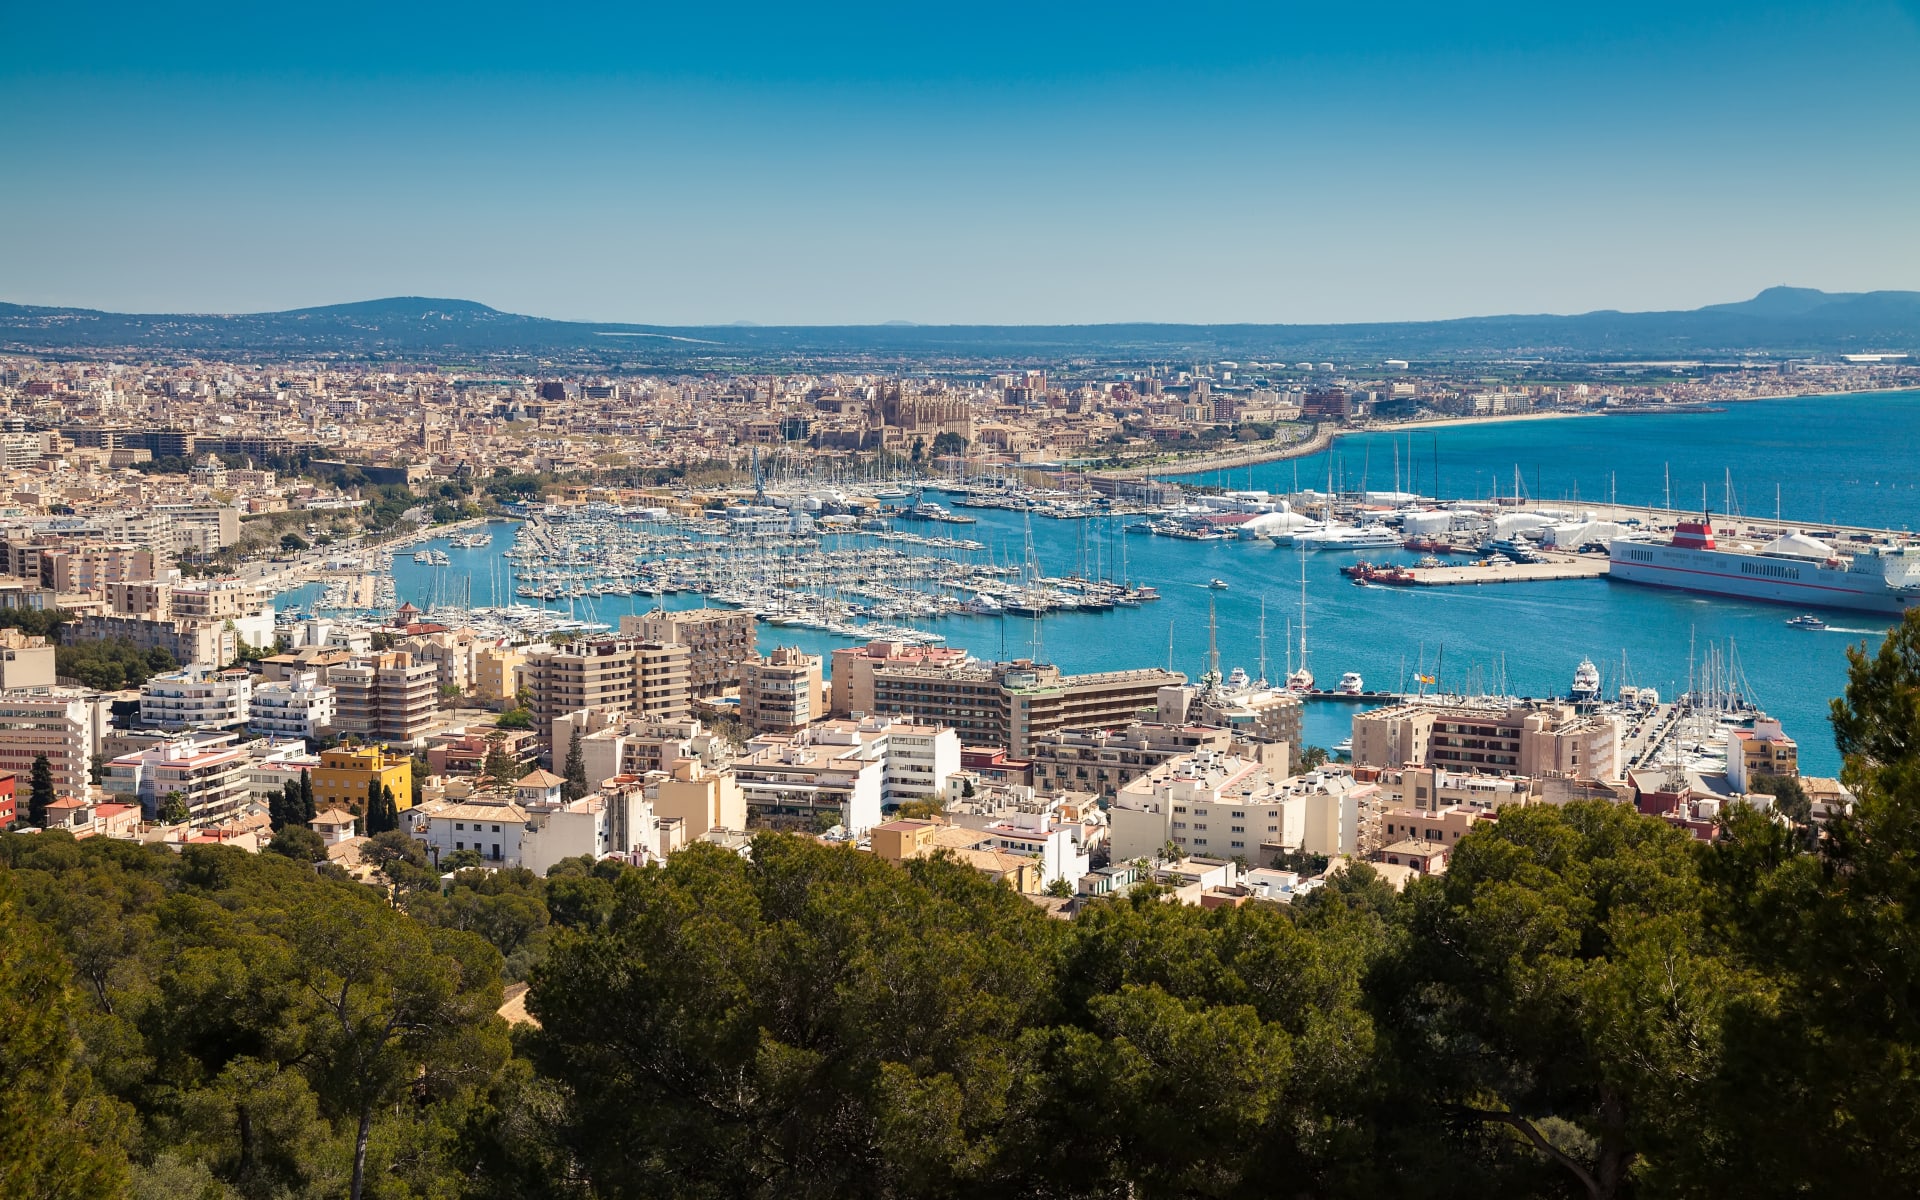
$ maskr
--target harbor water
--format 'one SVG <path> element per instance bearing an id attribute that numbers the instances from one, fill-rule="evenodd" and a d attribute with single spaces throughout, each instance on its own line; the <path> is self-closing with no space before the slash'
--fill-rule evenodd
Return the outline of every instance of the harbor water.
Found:
<path id="1" fill-rule="evenodd" d="M 1028 617 L 960 615 L 912 622 L 983 658 L 1041 657 L 1073 673 L 1169 664 L 1193 677 L 1205 670 L 1210 604 L 1214 610 L 1222 664 L 1259 674 L 1263 604 L 1266 676 L 1279 681 L 1299 660 L 1304 568 L 1307 662 L 1323 688 L 1359 671 L 1370 688 L 1415 691 L 1417 675 L 1437 676 L 1440 690 L 1533 696 L 1564 695 L 1583 657 L 1599 666 L 1609 696 L 1622 684 L 1657 688 L 1665 698 L 1686 690 L 1691 662 L 1717 651 L 1722 661 L 1738 660 L 1753 701 L 1784 722 L 1810 775 L 1837 772 L 1827 701 L 1844 687 L 1846 645 L 1880 641 L 1884 619 L 1829 613 L 1827 631 L 1794 630 L 1783 607 L 1591 580 L 1433 588 L 1354 587 L 1338 571 L 1360 552 L 1300 554 L 1260 541 L 1190 542 L 1123 532 L 1135 518 L 1033 519 L 1030 534 L 1039 566 L 1046 575 L 1086 574 L 1155 585 L 1163 598 L 1134 608 Z M 1509 494 L 1516 463 L 1531 495 L 1537 485 L 1551 501 L 1616 494 L 1621 503 L 1661 503 L 1670 461 L 1676 503 L 1707 480 L 1716 507 L 1729 470 L 1746 511 L 1771 517 L 1776 481 L 1786 518 L 1910 528 L 1920 514 L 1920 495 L 1907 448 L 1920 442 L 1920 399 L 1909 394 L 1744 403 L 1721 413 L 1631 416 L 1493 424 L 1344 437 L 1326 454 L 1298 461 L 1300 486 L 1323 486 L 1330 464 L 1351 486 L 1392 487 L 1397 444 L 1405 483 L 1431 491 L 1435 460 L 1443 497 Z M 465 549 L 438 537 L 421 545 L 446 552 L 449 565 L 437 567 L 394 555 L 398 596 L 422 607 L 471 595 L 472 604 L 540 603 L 508 594 L 502 553 L 514 543 L 515 524 L 495 524 L 491 546 Z M 979 523 L 962 527 L 899 523 L 902 529 L 974 539 L 999 563 L 1023 561 L 1028 525 L 1023 513 L 973 508 Z M 656 602 L 639 596 L 547 601 L 545 606 L 611 624 Z M 1297 465 L 1289 460 L 1191 480 L 1290 492 Z M 790 645 L 821 654 L 859 639 L 762 623 L 759 646 Z M 1347 735 L 1352 705 L 1310 703 L 1305 737 L 1330 746 Z M 281 597 L 281 604 L 311 604 L 319 589 L 313 584 Z M 697 607 L 699 595 L 668 594 L 667 607 Z M 1425 456 L 1416 473 L 1404 461 Z"/>

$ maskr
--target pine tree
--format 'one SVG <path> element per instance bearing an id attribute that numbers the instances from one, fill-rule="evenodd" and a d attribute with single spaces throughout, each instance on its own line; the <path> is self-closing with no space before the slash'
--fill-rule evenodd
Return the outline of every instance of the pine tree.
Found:
<path id="1" fill-rule="evenodd" d="M 585 797 L 590 789 L 584 762 L 581 730 L 576 724 L 571 734 L 564 772 L 563 798 L 570 802 Z"/>
<path id="2" fill-rule="evenodd" d="M 300 801 L 300 793 L 298 784 L 288 779 L 279 793 L 269 795 L 269 814 L 271 826 L 276 832 L 290 824 L 305 824 L 299 819 Z"/>
<path id="3" fill-rule="evenodd" d="M 30 773 L 29 821 L 33 826 L 45 828 L 49 809 L 56 797 L 51 766 L 47 757 L 43 754 L 34 757 Z"/>

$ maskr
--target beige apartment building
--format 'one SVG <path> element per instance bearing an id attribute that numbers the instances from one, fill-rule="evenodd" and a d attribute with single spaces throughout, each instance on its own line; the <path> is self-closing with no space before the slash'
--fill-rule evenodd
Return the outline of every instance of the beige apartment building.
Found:
<path id="1" fill-rule="evenodd" d="M 704 608 L 675 611 L 657 610 L 643 614 L 621 616 L 620 634 L 660 644 L 676 643 L 687 648 L 689 683 L 695 696 L 713 696 L 740 685 L 744 665 L 756 659 L 756 620 L 752 613 L 735 609 Z"/>
<path id="2" fill-rule="evenodd" d="M 416 662 L 406 651 L 389 651 L 356 658 L 329 671 L 328 682 L 335 690 L 335 728 L 340 732 L 395 744 L 412 742 L 426 735 L 438 710 L 438 670 L 433 663 Z"/>
<path id="3" fill-rule="evenodd" d="M 666 777 L 658 780 L 654 803 L 655 816 L 662 821 L 677 820 L 682 823 L 685 841 L 693 842 L 715 828 L 740 831 L 746 828 L 746 801 L 742 790 L 731 769 L 710 770 L 698 761 L 682 759 L 674 763 Z"/>
<path id="4" fill-rule="evenodd" d="M 1231 730 L 1188 725 L 1135 724 L 1115 729 L 1061 729 L 1036 737 L 1027 751 L 1035 790 L 1071 790 L 1111 796 L 1128 783 L 1169 760 L 1204 750 L 1227 754 L 1236 737 Z"/>
<path id="5" fill-rule="evenodd" d="M 50 688 L 56 684 L 56 648 L 42 636 L 24 634 L 14 628 L 0 629 L 0 690 L 31 688 Z"/>
<path id="6" fill-rule="evenodd" d="M 1056 666 L 1023 660 L 992 664 L 975 662 L 957 648 L 935 653 L 890 643 L 875 644 L 833 652 L 834 712 L 868 713 L 952 727 L 966 745 L 1003 748 L 1016 755 L 1027 756 L 1035 739 L 1061 729 L 1120 728 L 1134 724 L 1145 711 L 1155 709 L 1160 688 L 1185 683 L 1184 675 L 1151 668 L 1066 676 Z"/>
<path id="7" fill-rule="evenodd" d="M 522 676 L 532 696 L 536 728 L 550 739 L 554 718 L 584 709 L 629 712 L 641 717 L 668 720 L 683 718 L 689 711 L 691 695 L 688 647 L 677 644 L 665 644 L 624 636 L 608 635 L 578 639 L 565 645 L 533 647 L 527 653 Z"/>
<path id="8" fill-rule="evenodd" d="M 823 663 L 821 656 L 808 654 L 792 647 L 776 647 L 768 656 L 743 663 L 740 688 L 741 720 L 752 733 L 789 732 L 826 717 Z"/>
<path id="9" fill-rule="evenodd" d="M 1400 704 L 1356 715 L 1353 722 L 1353 761 L 1356 766 L 1386 767 L 1429 766 L 1461 771 L 1536 777 L 1568 777 L 1600 780 L 1618 778 L 1620 730 L 1616 716 L 1580 713 L 1569 704 L 1538 702 L 1507 707 L 1445 706 L 1434 704 Z"/>

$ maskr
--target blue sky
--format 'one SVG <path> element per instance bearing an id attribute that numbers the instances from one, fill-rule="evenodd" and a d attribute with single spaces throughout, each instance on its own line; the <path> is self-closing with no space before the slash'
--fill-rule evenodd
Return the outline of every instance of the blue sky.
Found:
<path id="1" fill-rule="evenodd" d="M 1691 307 L 1786 283 L 1840 290 L 1920 287 L 1920 0 L 1817 4 L 1018 4 L 648 5 L 0 5 L 0 299 L 145 311 L 251 311 L 404 294 L 455 296 L 540 315 L 669 323 L 1244 321 L 1392 320 L 1506 312 Z"/>

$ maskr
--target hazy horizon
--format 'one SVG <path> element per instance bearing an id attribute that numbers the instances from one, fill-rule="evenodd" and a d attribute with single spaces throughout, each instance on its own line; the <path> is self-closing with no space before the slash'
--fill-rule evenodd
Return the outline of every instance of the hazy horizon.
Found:
<path id="1" fill-rule="evenodd" d="M 1686 309 L 1743 299 L 1784 280 L 1844 292 L 1911 288 L 1920 275 L 1911 197 L 1919 192 L 1920 0 L 1802 4 L 1617 4 L 1588 10 L 1503 2 L 1443 10 L 1401 3 L 1254 6 L 1204 1 L 1183 7 L 978 4 L 960 13 L 861 3 L 822 13 L 753 4 L 717 12 L 604 5 L 549 12 L 495 4 L 396 9 L 348 2 L 318 13 L 245 5 L 188 14 L 143 6 L 13 6 L 0 20 L 15 53 L 0 68 L 12 186 L 0 192 L 0 294 L 21 303 L 139 312 L 256 313 L 406 294 L 475 299 L 507 312 L 656 325 L 811 324 L 1373 323 L 1492 315 Z"/>
<path id="2" fill-rule="evenodd" d="M 1588 309 L 1564 312 L 1493 312 L 1452 314 L 1440 317 L 1329 322 L 1319 321 L 1269 322 L 1243 320 L 1121 319 L 1106 321 L 977 321 L 927 322 L 898 319 L 835 322 L 733 320 L 729 321 L 627 321 L 623 319 L 521 312 L 473 297 L 435 296 L 416 292 L 345 300 L 297 304 L 284 309 L 228 310 L 153 309 L 140 312 L 82 304 L 52 305 L 0 296 L 0 302 L 35 308 L 72 308 L 129 316 L 234 317 L 262 316 L 409 300 L 479 305 L 507 315 L 589 324 L 626 324 L 673 328 L 914 327 L 1066 327 L 1108 325 L 1221 326 L 1244 325 L 1370 325 L 1512 318 L 1575 317 L 1611 312 L 1656 313 L 1692 311 L 1671 306 L 1632 310 Z M 1834 290 L 1783 284 L 1767 287 L 1838 294 Z M 1751 300 L 1752 295 L 1707 302 L 1709 306 Z M 1920 288 L 1890 288 L 1876 291 L 1918 295 Z"/>

